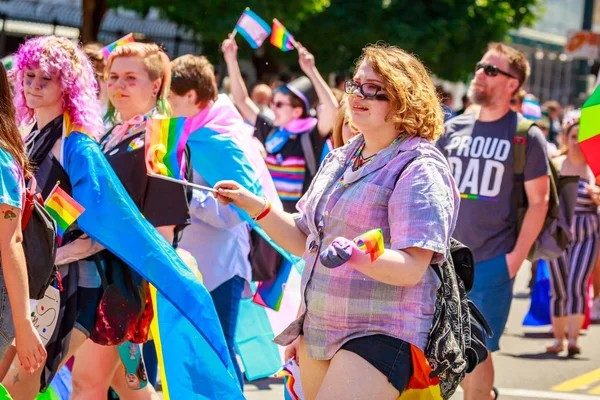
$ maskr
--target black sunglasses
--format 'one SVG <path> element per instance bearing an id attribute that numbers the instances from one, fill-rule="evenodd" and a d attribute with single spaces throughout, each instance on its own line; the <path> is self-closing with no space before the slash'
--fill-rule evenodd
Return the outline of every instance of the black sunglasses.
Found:
<path id="1" fill-rule="evenodd" d="M 293 105 L 289 103 L 285 103 L 280 101 L 276 102 L 271 101 L 270 105 L 274 107 L 279 109 L 285 106 L 291 106 Z"/>
<path id="2" fill-rule="evenodd" d="M 379 93 L 385 90 L 385 89 L 375 84 L 369 83 L 359 84 L 353 80 L 345 81 L 344 90 L 345 88 L 345 93 L 353 95 L 357 89 L 361 95 L 366 99 L 371 99 L 383 101 L 390 101 L 385 95 Z"/>
<path id="3" fill-rule="evenodd" d="M 519 79 L 514 76 L 513 75 L 498 68 L 497 66 L 488 64 L 481 63 L 477 63 L 475 67 L 475 72 L 480 71 L 478 70 L 483 69 L 485 75 L 492 77 L 496 76 L 499 74 L 501 74 L 514 79 Z"/>

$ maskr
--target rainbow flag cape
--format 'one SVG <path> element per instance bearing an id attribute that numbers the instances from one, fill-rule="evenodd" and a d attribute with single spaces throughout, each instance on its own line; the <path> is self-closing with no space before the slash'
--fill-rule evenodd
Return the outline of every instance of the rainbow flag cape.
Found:
<path id="1" fill-rule="evenodd" d="M 178 118 L 150 119 L 146 120 L 146 138 L 145 142 L 146 150 L 146 164 L 148 172 L 180 180 L 184 180 L 186 167 L 185 158 L 185 151 L 186 143 L 194 125 L 194 120 L 183 117 Z"/>
<path id="2" fill-rule="evenodd" d="M 380 229 L 375 229 L 367 232 L 359 236 L 354 239 L 354 243 L 362 250 L 370 254 L 371 258 L 371 262 L 373 262 L 384 253 L 384 244 L 382 230 Z"/>
<path id="3" fill-rule="evenodd" d="M 108 59 L 111 53 L 114 49 L 120 45 L 127 43 L 133 42 L 135 41 L 132 33 L 129 33 L 129 34 L 106 46 L 101 50 L 105 58 Z"/>
<path id="4" fill-rule="evenodd" d="M 270 40 L 271 44 L 285 52 L 295 49 L 294 43 L 295 41 L 292 35 L 287 30 L 277 19 L 273 19 L 272 33 Z"/>
<path id="5" fill-rule="evenodd" d="M 129 196 L 95 141 L 88 136 L 79 132 L 71 132 L 63 136 L 62 163 L 71 181 L 73 198 L 87 210 L 77 221 L 80 229 L 120 258 L 156 288 L 157 308 L 161 325 L 160 338 L 163 345 L 164 362 L 165 368 L 181 373 L 169 381 L 169 390 L 176 388 L 183 396 L 170 394 L 174 398 L 214 399 L 221 398 L 240 400 L 244 398 L 238 384 L 219 320 L 210 295 L 197 276 L 186 265 L 170 244 L 141 214 Z"/>
<path id="6" fill-rule="evenodd" d="M 235 29 L 243 36 L 253 49 L 259 48 L 271 32 L 271 29 L 267 23 L 249 8 L 246 8 L 240 17 L 236 25 Z"/>
<path id="7" fill-rule="evenodd" d="M 439 382 L 439 378 L 429 378 L 429 374 L 433 371 L 432 370 L 423 352 L 418 348 L 412 345 L 411 346 L 411 352 L 413 364 L 413 374 L 409 381 L 406 389 L 400 396 L 398 400 L 443 400 L 440 389 Z"/>
<path id="8" fill-rule="evenodd" d="M 85 210 L 82 206 L 78 203 L 62 189 L 61 189 L 57 183 L 48 196 L 45 202 L 44 207 L 57 223 L 57 234 L 61 240 L 65 232 Z"/>

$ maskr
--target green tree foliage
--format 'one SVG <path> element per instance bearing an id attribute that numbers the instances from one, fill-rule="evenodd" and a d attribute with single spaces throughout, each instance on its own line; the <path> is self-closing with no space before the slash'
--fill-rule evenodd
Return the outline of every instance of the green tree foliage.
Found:
<path id="1" fill-rule="evenodd" d="M 315 55 L 319 69 L 323 72 L 345 71 L 350 70 L 364 45 L 382 40 L 398 46 L 417 55 L 434 74 L 449 80 L 465 79 L 470 72 L 490 41 L 502 41 L 510 29 L 531 25 L 541 10 L 539 6 L 542 0 L 249 0 L 108 0 L 110 7 L 124 7 L 145 14 L 151 8 L 157 8 L 165 18 L 201 34 L 205 53 L 213 62 L 220 63 L 219 45 L 233 29 L 238 18 L 247 5 L 269 23 L 277 17 L 295 37 Z M 259 71 L 275 70 L 273 63 L 282 62 L 297 70 L 297 52 L 283 53 L 270 46 L 267 39 L 261 52 L 255 53 L 252 58 Z M 249 47 L 242 44 L 243 39 L 239 38 L 241 56 L 250 55 Z"/>
<path id="2" fill-rule="evenodd" d="M 272 18 L 277 18 L 285 22 L 291 28 L 298 29 L 301 22 L 311 15 L 324 11 L 329 4 L 329 0 L 108 0 L 112 8 L 119 6 L 137 11 L 144 15 L 152 8 L 158 9 L 164 17 L 178 24 L 201 34 L 205 52 L 214 61 L 221 61 L 214 59 L 217 55 L 220 44 L 234 28 L 237 21 L 245 8 L 249 7 L 271 25 Z"/>
<path id="3" fill-rule="evenodd" d="M 301 24 L 301 29 L 296 36 L 315 56 L 322 71 L 341 71 L 351 69 L 354 61 L 360 54 L 364 44 L 384 41 L 416 54 L 432 72 L 444 79 L 457 80 L 466 78 L 491 41 L 502 41 L 510 29 L 531 25 L 540 11 L 540 0 L 510 0 L 504 1 L 488 0 L 364 0 L 359 1 L 331 0 L 330 6 L 324 11 L 310 17 Z"/>

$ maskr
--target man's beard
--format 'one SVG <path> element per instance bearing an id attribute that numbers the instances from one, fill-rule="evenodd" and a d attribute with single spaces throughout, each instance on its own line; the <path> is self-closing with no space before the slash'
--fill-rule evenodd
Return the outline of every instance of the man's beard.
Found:
<path id="1" fill-rule="evenodd" d="M 482 106 L 486 106 L 490 104 L 491 102 L 491 96 L 490 96 L 485 92 L 487 91 L 477 91 L 473 82 L 471 82 L 467 94 L 469 99 L 474 103 Z"/>

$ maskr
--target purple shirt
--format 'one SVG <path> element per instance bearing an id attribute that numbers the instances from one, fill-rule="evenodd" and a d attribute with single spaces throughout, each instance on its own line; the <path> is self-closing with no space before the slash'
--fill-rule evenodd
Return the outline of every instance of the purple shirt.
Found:
<path id="1" fill-rule="evenodd" d="M 295 215 L 297 225 L 308 237 L 303 257 L 306 263 L 301 282 L 301 316 L 274 340 L 277 344 L 287 345 L 303 332 L 308 353 L 312 358 L 320 360 L 331 359 L 344 343 L 355 338 L 377 334 L 382 334 L 401 339 L 424 349 L 430 331 L 439 281 L 432 269 L 428 269 L 419 283 L 413 287 L 399 287 L 377 281 L 345 265 L 335 269 L 329 269 L 321 265 L 317 255 L 337 237 L 353 238 L 372 229 L 382 228 L 386 249 L 397 250 L 416 247 L 433 250 L 433 263 L 442 262 L 447 255 L 449 240 L 455 226 L 459 203 L 459 194 L 444 156 L 430 142 L 418 137 L 412 137 L 383 149 L 372 162 L 363 167 L 357 178 L 339 188 L 335 187 L 346 168 L 349 160 L 362 142 L 362 135 L 358 135 L 342 148 L 335 150 L 327 156 L 311 186 L 298 205 L 299 213 Z M 414 159 L 399 176 L 402 169 Z"/>

